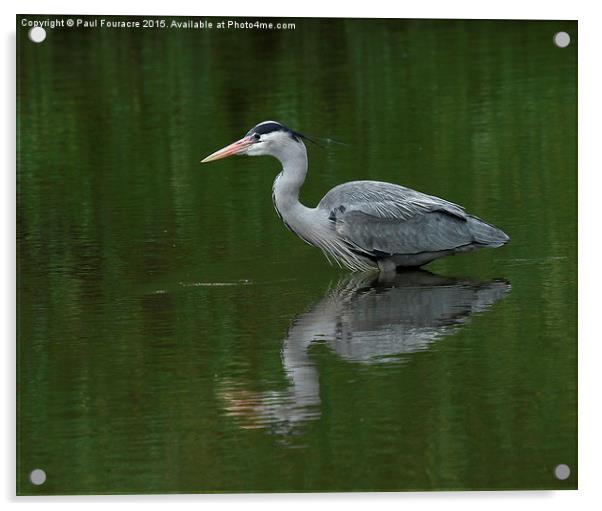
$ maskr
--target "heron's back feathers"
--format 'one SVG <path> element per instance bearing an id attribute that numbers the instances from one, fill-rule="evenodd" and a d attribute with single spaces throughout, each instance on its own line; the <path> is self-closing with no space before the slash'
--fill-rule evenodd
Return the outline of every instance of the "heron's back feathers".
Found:
<path id="1" fill-rule="evenodd" d="M 318 208 L 328 211 L 341 206 L 345 209 L 358 211 L 378 218 L 392 220 L 409 220 L 417 215 L 432 211 L 444 211 L 453 216 L 464 219 L 467 215 L 461 206 L 437 197 L 425 194 L 399 185 L 376 181 L 353 181 L 336 186 L 327 193 L 319 203 Z"/>
<path id="2" fill-rule="evenodd" d="M 498 247 L 510 240 L 503 231 L 465 212 L 463 208 L 451 202 L 397 185 L 372 181 L 356 181 L 337 186 L 328 192 L 317 207 L 327 215 L 339 239 L 375 265 L 381 260 L 390 259 L 397 266 L 419 266 L 444 255 L 469 251 L 485 247 Z"/>

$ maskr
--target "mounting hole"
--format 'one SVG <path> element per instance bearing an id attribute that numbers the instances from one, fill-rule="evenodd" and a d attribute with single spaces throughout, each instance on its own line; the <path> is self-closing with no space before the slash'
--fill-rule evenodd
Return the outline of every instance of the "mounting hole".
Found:
<path id="1" fill-rule="evenodd" d="M 38 486 L 43 484 L 46 480 L 46 474 L 44 470 L 40 469 L 35 469 L 30 472 L 29 477 L 31 483 Z"/>
<path id="2" fill-rule="evenodd" d="M 569 477 L 571 472 L 569 466 L 565 464 L 560 464 L 555 467 L 554 472 L 555 477 L 559 480 L 565 480 Z"/>
<path id="3" fill-rule="evenodd" d="M 28 36 L 31 41 L 36 43 L 40 43 L 44 41 L 46 37 L 46 32 L 44 28 L 39 26 L 36 26 L 31 28 L 28 32 Z"/>
<path id="4" fill-rule="evenodd" d="M 555 34 L 553 39 L 556 46 L 560 48 L 564 48 L 568 46 L 570 43 L 570 35 L 566 32 L 562 31 Z"/>

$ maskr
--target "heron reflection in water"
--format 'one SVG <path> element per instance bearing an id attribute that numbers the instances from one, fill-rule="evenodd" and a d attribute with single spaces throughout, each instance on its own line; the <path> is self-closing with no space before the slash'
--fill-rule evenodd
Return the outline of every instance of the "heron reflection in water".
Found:
<path id="1" fill-rule="evenodd" d="M 229 380 L 221 382 L 220 395 L 228 414 L 239 419 L 241 428 L 270 428 L 281 434 L 292 434 L 297 427 L 310 420 L 320 417 L 320 397 L 319 374 L 308 353 L 311 344 L 317 342 L 325 343 L 336 355 L 345 360 L 363 364 L 375 364 L 407 361 L 411 354 L 426 349 L 435 342 L 453 333 L 474 314 L 484 312 L 502 297 L 510 288 L 510 284 L 502 280 L 481 282 L 466 278 L 451 278 L 419 270 L 399 273 L 368 273 L 352 274 L 343 279 L 320 300 L 294 319 L 284 339 L 281 353 L 283 366 L 290 383 L 285 390 L 266 392 L 247 391 L 243 383 Z"/>

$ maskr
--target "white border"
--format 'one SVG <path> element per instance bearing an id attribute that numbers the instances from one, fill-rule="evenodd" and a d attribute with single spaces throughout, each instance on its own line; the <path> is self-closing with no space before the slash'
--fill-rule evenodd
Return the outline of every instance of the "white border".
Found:
<path id="1" fill-rule="evenodd" d="M 136 503 L 162 508 L 168 503 L 191 505 L 221 505 L 261 510 L 285 507 L 292 510 L 320 504 L 330 505 L 341 504 L 352 509 L 361 509 L 372 503 L 397 510 L 405 504 L 420 509 L 444 506 L 449 511 L 487 508 L 505 510 L 511 506 L 563 511 L 577 503 L 587 505 L 597 501 L 601 458 L 599 396 L 601 349 L 602 339 L 595 322 L 596 292 L 601 280 L 595 266 L 600 255 L 598 240 L 602 231 L 598 219 L 602 214 L 598 201 L 602 168 L 599 153 L 601 133 L 599 126 L 602 115 L 599 98 L 602 85 L 600 74 L 601 34 L 599 29 L 600 17 L 592 1 L 554 1 L 500 0 L 496 2 L 460 0 L 398 2 L 375 0 L 354 5 L 314 0 L 237 0 L 222 4 L 173 0 L 164 3 L 143 1 L 39 1 L 1 2 L 3 34 L 2 98 L 3 114 L 1 145 L 5 163 L 2 210 L 1 234 L 7 249 L 2 251 L 2 311 L 5 325 L 2 406 L 5 420 L 1 421 L 4 461 L 1 465 L 4 501 L 11 505 L 19 503 L 26 508 L 39 504 L 51 509 L 61 509 L 65 506 L 110 505 L 118 509 Z M 57 14 L 133 14 L 263 16 L 448 18 L 579 19 L 579 331 L 579 491 L 535 492 L 482 492 L 371 494 L 244 495 L 15 498 L 15 427 L 15 348 L 15 230 L 14 226 L 15 188 L 15 42 L 15 17 L 16 13 Z"/>

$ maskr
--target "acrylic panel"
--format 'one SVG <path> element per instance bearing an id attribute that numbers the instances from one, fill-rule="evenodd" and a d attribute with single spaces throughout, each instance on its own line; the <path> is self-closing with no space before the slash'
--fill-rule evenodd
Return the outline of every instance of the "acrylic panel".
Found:
<path id="1" fill-rule="evenodd" d="M 17 22 L 17 494 L 26 495 L 72 494 L 576 489 L 577 483 L 577 21 L 146 17 L 55 15 L 18 15 Z M 230 153 L 273 156 L 202 159 L 237 140 Z"/>

